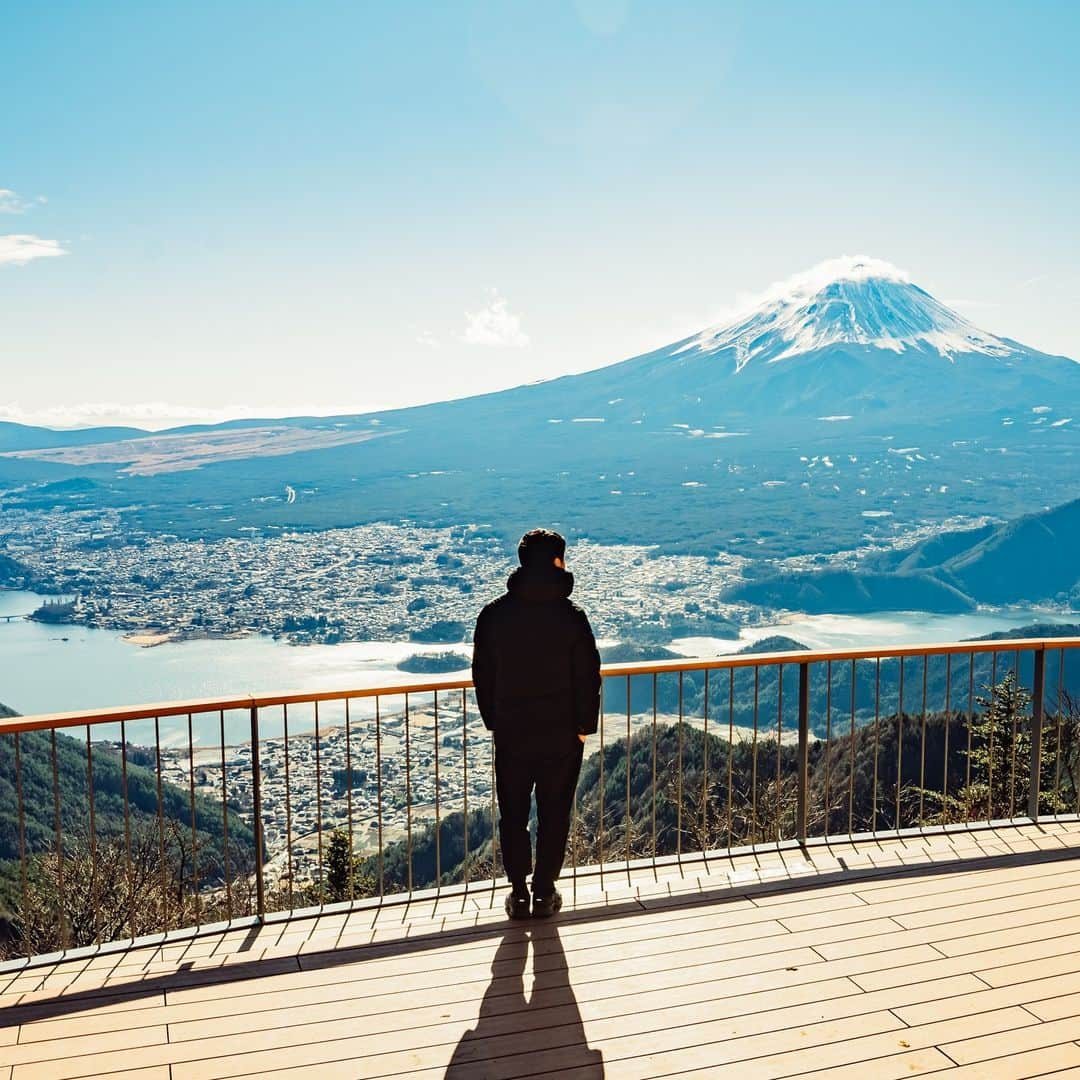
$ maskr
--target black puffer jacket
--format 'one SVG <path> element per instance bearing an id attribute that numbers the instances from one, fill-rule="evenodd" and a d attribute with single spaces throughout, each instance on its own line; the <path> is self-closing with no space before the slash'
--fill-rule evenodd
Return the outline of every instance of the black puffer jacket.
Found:
<path id="1" fill-rule="evenodd" d="M 480 713 L 487 728 L 494 731 L 497 745 L 558 752 L 576 745 L 577 734 L 592 734 L 597 730 L 600 698 L 600 659 L 586 614 L 569 599 L 574 580 L 572 574 L 554 567 L 516 569 L 507 581 L 507 593 L 482 608 L 475 627 L 472 671 Z"/>

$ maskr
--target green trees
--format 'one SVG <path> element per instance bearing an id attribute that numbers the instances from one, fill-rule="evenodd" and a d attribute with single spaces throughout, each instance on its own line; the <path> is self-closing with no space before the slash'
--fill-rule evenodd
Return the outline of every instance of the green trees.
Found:
<path id="1" fill-rule="evenodd" d="M 327 902 L 338 902 L 372 896 L 378 891 L 377 883 L 365 867 L 365 861 L 353 853 L 348 830 L 337 828 L 330 835 L 326 858 L 325 886 L 319 891 L 323 900 Z"/>
<path id="2" fill-rule="evenodd" d="M 997 685 L 984 687 L 985 694 L 975 699 L 979 709 L 972 718 L 968 745 L 960 749 L 965 768 L 963 781 L 951 794 L 935 791 L 926 793 L 938 807 L 933 820 L 944 823 L 974 820 L 992 820 L 1026 815 L 1030 796 L 1031 724 L 1031 694 L 1017 682 L 1014 671 L 1009 671 Z M 1077 809 L 1076 763 L 1080 717 L 1066 695 L 1061 714 L 1051 713 L 1042 727 L 1039 790 L 1039 813 L 1064 813 Z"/>

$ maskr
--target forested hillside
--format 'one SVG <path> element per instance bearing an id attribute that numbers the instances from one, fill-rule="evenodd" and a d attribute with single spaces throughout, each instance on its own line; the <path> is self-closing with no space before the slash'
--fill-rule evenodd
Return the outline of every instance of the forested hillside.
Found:
<path id="1" fill-rule="evenodd" d="M 61 733 L 26 732 L 19 735 L 19 769 L 17 778 L 15 736 L 0 734 L 0 931 L 18 932 L 23 905 L 19 860 L 22 844 L 27 856 L 32 906 L 41 917 L 42 897 L 51 891 L 47 878 L 62 878 L 67 863 L 68 900 L 90 920 L 96 892 L 117 886 L 135 892 L 133 876 L 145 876 L 144 886 L 169 879 L 177 895 L 173 908 L 180 915 L 180 893 L 193 892 L 196 879 L 201 887 L 212 887 L 242 875 L 254 863 L 254 837 L 250 826 L 232 809 L 228 814 L 228 861 L 225 857 L 223 810 L 221 804 L 197 794 L 194 801 L 195 834 L 192 838 L 192 805 L 189 791 L 163 781 L 159 793 L 156 771 L 134 761 L 146 752 L 129 746 L 125 778 L 121 750 L 102 744 L 93 745 L 88 768 L 86 741 Z M 57 802 L 64 860 L 57 860 Z M 93 785 L 93 832 L 90 815 L 90 773 Z M 23 818 L 20 832 L 18 785 L 20 781 Z M 16 716 L 12 710 L 0 705 L 0 716 Z M 120 919 L 129 914 L 124 904 L 120 909 Z M 129 815 L 124 821 L 125 789 Z M 54 789 L 54 754 L 57 783 Z"/>
<path id="2" fill-rule="evenodd" d="M 876 660 L 838 661 L 830 666 L 815 663 L 810 670 L 810 723 L 812 732 L 820 738 L 849 723 L 853 712 L 858 725 L 870 721 L 878 713 L 967 710 L 981 686 L 1000 681 L 1006 671 L 1015 668 L 1019 683 L 1031 686 L 1034 660 L 1032 652 L 991 654 L 974 652 L 980 640 L 1080 636 L 1080 626 L 1073 624 L 1033 624 L 972 640 L 973 654 L 917 656 Z M 775 731 L 780 720 L 781 734 L 796 730 L 799 675 L 798 664 L 790 661 L 781 672 L 776 666 L 722 670 L 659 674 L 655 679 L 656 707 L 660 716 L 706 717 L 723 730 L 729 723 L 744 729 L 756 726 L 764 733 Z M 1080 695 L 1080 650 L 1049 651 L 1046 658 L 1046 686 Z M 608 678 L 604 687 L 605 723 L 617 725 L 627 709 L 627 679 Z M 650 674 L 629 678 L 630 710 L 633 715 L 648 712 L 653 708 L 654 680 Z M 605 651 L 604 660 L 612 663 L 673 658 L 669 649 L 620 647 Z M 761 640 L 735 654 L 805 650 L 806 646 L 789 638 L 776 636 Z"/>

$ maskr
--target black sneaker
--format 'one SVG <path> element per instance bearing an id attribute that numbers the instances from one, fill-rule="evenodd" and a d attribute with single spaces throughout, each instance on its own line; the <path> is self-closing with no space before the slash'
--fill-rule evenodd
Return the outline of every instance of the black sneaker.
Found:
<path id="1" fill-rule="evenodd" d="M 541 896 L 534 894 L 532 910 L 533 917 L 540 918 L 550 917 L 559 912 L 562 906 L 562 897 L 558 890 L 553 888 L 549 895 Z"/>
<path id="2" fill-rule="evenodd" d="M 506 896 L 504 907 L 507 915 L 511 920 L 525 919 L 530 917 L 530 903 L 528 893 L 513 891 Z"/>

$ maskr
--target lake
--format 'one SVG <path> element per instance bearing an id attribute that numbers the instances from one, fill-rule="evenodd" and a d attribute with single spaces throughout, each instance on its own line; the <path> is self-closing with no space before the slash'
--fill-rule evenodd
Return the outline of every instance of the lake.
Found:
<path id="1" fill-rule="evenodd" d="M 250 693 L 291 693 L 333 689 L 356 689 L 399 681 L 425 681 L 395 669 L 400 659 L 416 653 L 445 651 L 449 646 L 378 642 L 296 646 L 261 636 L 224 640 L 198 640 L 141 648 L 124 641 L 120 632 L 71 626 L 54 626 L 20 620 L 0 625 L 0 701 L 23 714 L 75 710 Z M 1034 622 L 1066 622 L 1078 616 L 1030 608 L 947 616 L 895 612 L 856 616 L 826 615 L 793 617 L 774 626 L 746 628 L 739 641 L 705 638 L 679 640 L 671 647 L 685 656 L 723 655 L 772 634 L 784 634 L 816 649 L 940 642 L 973 637 Z M 0 590 L 0 615 L 29 613 L 44 599 L 31 593 Z M 243 718 L 229 717 L 228 738 L 243 738 Z M 218 735 L 201 731 L 200 742 Z"/>

